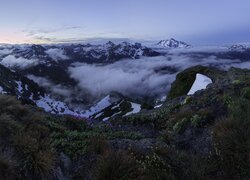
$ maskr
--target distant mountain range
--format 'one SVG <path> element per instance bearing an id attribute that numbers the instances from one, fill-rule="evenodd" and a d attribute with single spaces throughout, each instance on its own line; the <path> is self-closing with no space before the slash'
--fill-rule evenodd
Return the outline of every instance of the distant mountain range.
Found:
<path id="1" fill-rule="evenodd" d="M 115 61 L 122 59 L 127 58 L 137 59 L 142 56 L 147 56 L 151 57 L 153 56 L 157 56 L 161 54 L 139 43 L 132 44 L 127 42 L 123 42 L 118 44 L 116 44 L 110 41 L 102 45 L 82 44 L 58 45 L 16 45 L 4 47 L 0 47 L 0 55 L 1 57 L 1 49 L 6 51 L 2 53 L 2 55 L 13 55 L 17 58 L 21 57 L 27 59 L 37 59 L 46 61 L 57 60 L 76 60 L 76 59 L 80 62 L 102 62 L 106 61 L 110 62 Z"/>
<path id="2" fill-rule="evenodd" d="M 97 45 L 89 44 L 69 44 L 47 45 L 0 45 L 0 92 L 6 94 L 15 96 L 23 102 L 36 105 L 44 109 L 49 112 L 57 114 L 70 114 L 80 116 L 94 117 L 96 119 L 104 119 L 109 117 L 118 115 L 123 116 L 129 113 L 137 112 L 143 102 L 137 97 L 126 97 L 116 92 L 105 96 L 98 100 L 92 101 L 89 94 L 82 88 L 78 87 L 78 81 L 72 78 L 69 72 L 69 67 L 75 66 L 79 63 L 105 65 L 113 63 L 125 59 L 130 60 L 134 60 L 146 57 L 154 57 L 161 56 L 161 58 L 170 59 L 168 52 L 175 48 L 184 50 L 182 54 L 198 60 L 210 57 L 215 57 L 219 59 L 224 59 L 241 60 L 245 61 L 249 60 L 250 54 L 250 50 L 248 46 L 242 45 L 234 45 L 222 52 L 185 52 L 186 48 L 191 48 L 191 45 L 172 38 L 168 40 L 162 40 L 153 46 L 148 47 L 139 43 L 134 43 L 124 42 L 116 44 L 110 41 L 106 43 Z M 167 66 L 156 70 L 155 73 L 169 73 L 169 68 L 173 74 L 178 72 L 178 68 Z M 77 105 L 88 105 L 82 107 Z M 158 49 L 164 50 L 164 53 Z M 88 111 L 84 108 L 90 108 Z M 68 90 L 71 93 L 67 94 Z M 154 104 L 149 105 L 154 107 Z"/>

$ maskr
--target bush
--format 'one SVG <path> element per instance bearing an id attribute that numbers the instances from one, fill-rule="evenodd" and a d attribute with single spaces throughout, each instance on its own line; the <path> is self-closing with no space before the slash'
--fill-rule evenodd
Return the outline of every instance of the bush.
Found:
<path id="1" fill-rule="evenodd" d="M 187 118 L 183 118 L 182 120 L 176 123 L 173 127 L 173 131 L 177 132 L 178 133 L 182 133 L 185 129 L 189 121 Z"/>
<path id="2" fill-rule="evenodd" d="M 142 177 L 142 179 L 150 179 L 161 180 L 166 179 L 170 180 L 175 179 L 171 173 L 170 170 L 170 166 L 166 164 L 162 157 L 161 157 L 157 154 L 154 152 L 153 152 L 148 155 L 144 156 L 141 160 L 137 160 L 137 162 L 139 169 L 140 173 L 140 177 Z"/>
<path id="3" fill-rule="evenodd" d="M 184 99 L 183 104 L 184 105 L 188 104 L 192 101 L 192 97 L 190 96 L 188 96 Z"/>
<path id="4" fill-rule="evenodd" d="M 21 125 L 17 121 L 16 122 L 12 116 L 4 113 L 0 115 L 0 139 L 5 142 L 6 142 L 15 134 L 21 129 Z"/>
<path id="5" fill-rule="evenodd" d="M 100 180 L 105 180 L 132 179 L 136 176 L 137 169 L 136 168 L 134 159 L 124 151 L 112 152 L 114 151 L 109 151 L 104 155 L 99 158 L 97 162 L 97 165 L 95 173 L 95 179 Z"/>
<path id="6" fill-rule="evenodd" d="M 164 130 L 160 132 L 160 140 L 161 140 L 168 144 L 173 140 L 173 138 L 172 134 L 168 131 L 166 130 Z"/>
<path id="7" fill-rule="evenodd" d="M 8 180 L 17 179 L 16 166 L 12 161 L 5 157 L 1 155 L 0 156 L 0 176 L 2 180 Z"/>
<path id="8" fill-rule="evenodd" d="M 27 115 L 28 111 L 28 109 L 22 105 L 20 105 L 22 104 L 13 97 L 12 96 L 0 95 L 0 113 L 8 113 L 18 118 L 20 118 L 26 115 Z"/>
<path id="9" fill-rule="evenodd" d="M 249 100 L 250 100 L 250 87 L 246 87 L 242 89 L 241 93 L 243 98 L 245 98 Z"/>
<path id="10" fill-rule="evenodd" d="M 61 133 L 52 133 L 51 137 L 52 141 L 52 146 L 58 150 L 64 152 L 64 153 L 72 158 L 76 158 L 79 156 L 83 156 L 87 151 L 89 143 L 87 139 L 90 135 L 91 136 L 93 135 L 89 133 L 81 133 L 77 131 L 68 131 L 68 130 Z"/>
<path id="11" fill-rule="evenodd" d="M 50 176 L 53 170 L 55 161 L 55 155 L 52 148 L 50 146 L 46 140 L 38 139 L 37 139 L 26 134 L 20 135 L 19 133 L 14 139 L 14 144 L 21 159 L 19 166 L 20 166 L 21 174 L 25 177 L 30 177 L 30 176 L 34 178 L 45 179 L 49 176 Z"/>
<path id="12" fill-rule="evenodd" d="M 71 130 L 74 131 L 74 130 L 81 131 L 85 131 L 87 128 L 87 124 L 86 120 L 71 116 L 65 116 L 65 126 Z"/>
<path id="13" fill-rule="evenodd" d="M 185 107 L 181 108 L 179 112 L 175 113 L 170 117 L 169 121 L 165 122 L 167 123 L 167 127 L 169 127 L 171 128 L 172 131 L 174 126 L 178 126 L 185 122 L 186 121 L 182 122 L 185 118 L 187 122 L 193 115 L 193 111 L 189 108 L 184 106 Z"/>
<path id="14" fill-rule="evenodd" d="M 222 119 L 220 123 L 214 128 L 213 136 L 215 144 L 216 151 L 220 158 L 221 165 L 228 179 L 229 178 L 246 179 L 250 178 L 250 136 L 250 113 L 249 111 L 250 107 L 250 102 L 243 99 L 236 99 L 230 109 L 230 117 Z"/>
<path id="15" fill-rule="evenodd" d="M 224 95 L 223 98 L 224 105 L 229 106 L 227 107 L 231 106 L 231 105 L 233 101 L 232 97 L 228 95 Z"/>
<path id="16" fill-rule="evenodd" d="M 196 114 L 193 116 L 192 116 L 191 120 L 190 118 L 191 124 L 193 127 L 197 127 L 201 125 L 203 120 L 202 117 Z"/>
<path id="17" fill-rule="evenodd" d="M 243 82 L 241 80 L 237 79 L 238 80 L 233 80 L 232 83 L 234 85 L 239 85 Z"/>
<path id="18" fill-rule="evenodd" d="M 108 149 L 108 143 L 104 137 L 100 136 L 94 136 L 90 138 L 89 141 L 89 151 L 92 152 L 96 153 L 97 154 L 104 154 Z"/>
<path id="19" fill-rule="evenodd" d="M 19 164 L 20 173 L 22 174 L 22 177 L 31 177 L 34 179 L 45 179 L 51 176 L 55 163 L 55 159 L 56 159 L 54 151 L 50 144 L 49 129 L 43 123 L 43 114 L 39 113 L 33 113 L 30 115 L 25 117 L 21 120 L 22 124 L 22 130 L 13 137 L 13 144 L 16 150 L 18 155 L 21 160 Z"/>
<path id="20" fill-rule="evenodd" d="M 191 121 L 191 125 L 194 127 L 201 127 L 205 125 L 206 124 L 210 123 L 214 120 L 214 116 L 213 111 L 209 108 L 202 108 L 204 109 L 200 109 L 197 113 L 198 114 L 193 115 L 190 120 Z"/>
<path id="21" fill-rule="evenodd" d="M 47 179 L 52 176 L 54 168 L 55 162 L 55 157 L 53 152 L 48 149 L 48 150 L 39 151 L 35 152 L 30 152 L 26 154 L 22 160 L 22 167 L 27 178 L 28 177 L 33 177 L 33 179 Z"/>

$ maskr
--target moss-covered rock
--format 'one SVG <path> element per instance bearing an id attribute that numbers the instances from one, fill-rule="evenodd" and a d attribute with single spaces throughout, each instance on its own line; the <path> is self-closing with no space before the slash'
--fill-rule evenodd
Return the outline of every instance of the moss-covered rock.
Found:
<path id="1" fill-rule="evenodd" d="M 199 66 L 196 66 L 189 68 L 177 74 L 176 79 L 173 83 L 169 92 L 168 96 L 168 100 L 171 99 L 181 96 L 186 95 L 192 86 L 193 82 L 194 83 L 196 76 L 197 73 L 200 73 L 208 76 L 214 81 L 220 77 L 219 74 L 220 76 L 223 72 L 217 69 L 209 67 Z"/>

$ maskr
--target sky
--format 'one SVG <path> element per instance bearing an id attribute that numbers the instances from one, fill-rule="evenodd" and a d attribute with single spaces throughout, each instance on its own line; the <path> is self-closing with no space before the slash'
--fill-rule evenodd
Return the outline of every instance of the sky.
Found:
<path id="1" fill-rule="evenodd" d="M 172 37 L 181 40 L 194 44 L 219 44 L 241 42 L 250 42 L 250 0 L 155 0 L 0 0 L 0 43 L 70 43 L 96 39 L 124 39 L 145 40 L 156 40 L 167 39 Z"/>

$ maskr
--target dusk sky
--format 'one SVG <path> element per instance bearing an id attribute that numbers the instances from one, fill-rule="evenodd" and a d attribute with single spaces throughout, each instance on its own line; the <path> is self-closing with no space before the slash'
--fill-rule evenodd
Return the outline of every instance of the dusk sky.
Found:
<path id="1" fill-rule="evenodd" d="M 197 0 L 103 0 L 0 0 L 0 43 L 45 43 L 80 42 L 86 40 L 98 38 L 105 38 L 109 39 L 118 38 L 125 38 L 143 40 L 156 40 L 165 39 L 173 37 L 177 39 L 196 44 L 218 44 L 240 42 L 250 42 L 250 0 L 209 0 L 205 1 Z"/>

